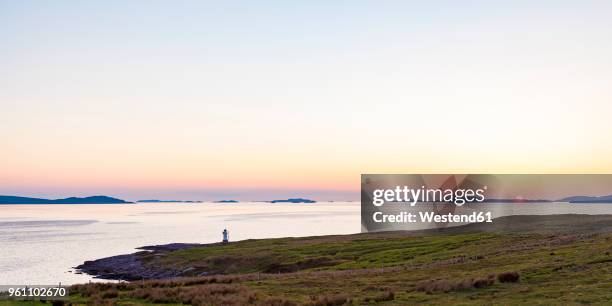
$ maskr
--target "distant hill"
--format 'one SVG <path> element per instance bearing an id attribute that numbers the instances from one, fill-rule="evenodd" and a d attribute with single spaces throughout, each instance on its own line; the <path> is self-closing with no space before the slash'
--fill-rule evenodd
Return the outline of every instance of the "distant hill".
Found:
<path id="1" fill-rule="evenodd" d="M 239 203 L 239 201 L 235 200 L 220 200 L 218 201 L 213 202 L 215 203 Z"/>
<path id="2" fill-rule="evenodd" d="M 80 198 L 78 197 L 72 197 L 61 199 L 52 199 L 32 198 L 28 197 L 8 196 L 0 196 L 0 204 L 111 204 L 132 203 L 123 200 L 106 196 L 93 196 Z"/>
<path id="3" fill-rule="evenodd" d="M 607 195 L 609 196 L 601 196 L 597 197 L 589 196 L 577 196 L 567 197 L 563 199 L 559 200 L 560 202 L 579 203 L 612 203 L 612 195 Z"/>
<path id="4" fill-rule="evenodd" d="M 316 203 L 316 201 L 308 199 L 298 198 L 289 198 L 291 199 L 283 200 L 275 200 L 269 202 L 271 203 Z"/>
<path id="5" fill-rule="evenodd" d="M 542 199 L 486 199 L 482 202 L 489 203 L 544 203 L 551 202 L 553 201 Z"/>

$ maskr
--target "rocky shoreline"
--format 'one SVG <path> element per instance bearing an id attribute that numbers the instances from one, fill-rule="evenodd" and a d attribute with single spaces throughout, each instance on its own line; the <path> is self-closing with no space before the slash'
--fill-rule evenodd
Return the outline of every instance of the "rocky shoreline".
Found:
<path id="1" fill-rule="evenodd" d="M 142 258 L 146 256 L 164 256 L 166 253 L 183 249 L 206 246 L 206 244 L 184 243 L 172 243 L 172 244 L 148 246 L 137 248 L 142 251 L 130 254 L 119 255 L 85 262 L 75 268 L 78 273 L 85 273 L 100 279 L 129 281 L 155 279 L 164 279 L 182 276 L 186 271 L 155 268 L 149 267 L 143 263 Z"/>

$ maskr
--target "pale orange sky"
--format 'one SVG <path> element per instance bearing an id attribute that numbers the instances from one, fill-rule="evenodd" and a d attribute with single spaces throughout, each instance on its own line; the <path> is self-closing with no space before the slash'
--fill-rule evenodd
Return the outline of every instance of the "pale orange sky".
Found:
<path id="1" fill-rule="evenodd" d="M 381 7 L 372 3 L 355 3 L 348 7 L 337 4 L 310 2 L 295 6 L 268 3 L 270 10 L 245 3 L 224 4 L 195 2 L 142 4 L 106 3 L 0 3 L 0 107 L 0 170 L 0 194 L 60 197 L 104 193 L 134 200 L 144 198 L 211 199 L 234 196 L 243 199 L 268 199 L 281 195 L 308 196 L 326 199 L 358 199 L 360 173 L 612 173 L 612 119 L 612 41 L 604 38 L 612 36 L 611 4 L 596 2 L 531 4 L 527 2 L 501 5 L 482 2 L 469 9 L 458 3 L 420 4 L 393 2 Z"/>

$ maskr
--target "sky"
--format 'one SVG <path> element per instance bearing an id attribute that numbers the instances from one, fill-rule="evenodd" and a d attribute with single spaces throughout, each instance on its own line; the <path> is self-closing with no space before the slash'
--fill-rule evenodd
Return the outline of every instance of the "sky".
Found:
<path id="1" fill-rule="evenodd" d="M 151 198 L 193 200 L 239 199 L 254 200 L 296 196 L 327 200 L 358 200 L 361 173 L 612 173 L 612 56 L 612 2 L 604 1 L 334 1 L 0 1 L 0 194 L 48 197 L 81 196 L 103 194 L 134 200 Z"/>

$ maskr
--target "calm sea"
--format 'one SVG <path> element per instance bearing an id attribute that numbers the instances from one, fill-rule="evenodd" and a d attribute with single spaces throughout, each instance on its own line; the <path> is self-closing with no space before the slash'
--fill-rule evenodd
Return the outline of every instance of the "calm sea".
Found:
<path id="1" fill-rule="evenodd" d="M 356 233 L 360 231 L 359 203 L 323 202 L 315 204 L 225 203 L 167 203 L 88 205 L 0 205 L 0 284 L 27 284 L 40 285 L 61 283 L 66 284 L 87 282 L 93 279 L 86 275 L 73 273 L 71 269 L 87 260 L 134 252 L 136 247 L 177 242 L 196 243 L 207 243 L 221 241 L 223 228 L 229 229 L 230 240 L 241 240 L 253 238 L 263 238 Z"/>
<path id="2" fill-rule="evenodd" d="M 0 285 L 15 284 L 45 285 L 58 283 L 67 284 L 87 282 L 93 279 L 87 275 L 75 274 L 72 268 L 86 261 L 114 255 L 130 253 L 140 246 L 178 242 L 199 243 L 217 242 L 221 240 L 221 232 L 226 227 L 230 233 L 230 240 L 240 240 L 244 239 L 360 233 L 360 204 L 356 202 L 314 203 L 313 204 L 235 203 L 231 204 L 211 203 L 160 203 L 105 205 L 0 205 Z M 547 203 L 543 204 L 505 204 L 504 214 L 521 214 L 526 215 L 559 213 L 612 214 L 612 205 L 594 204 Z"/>

